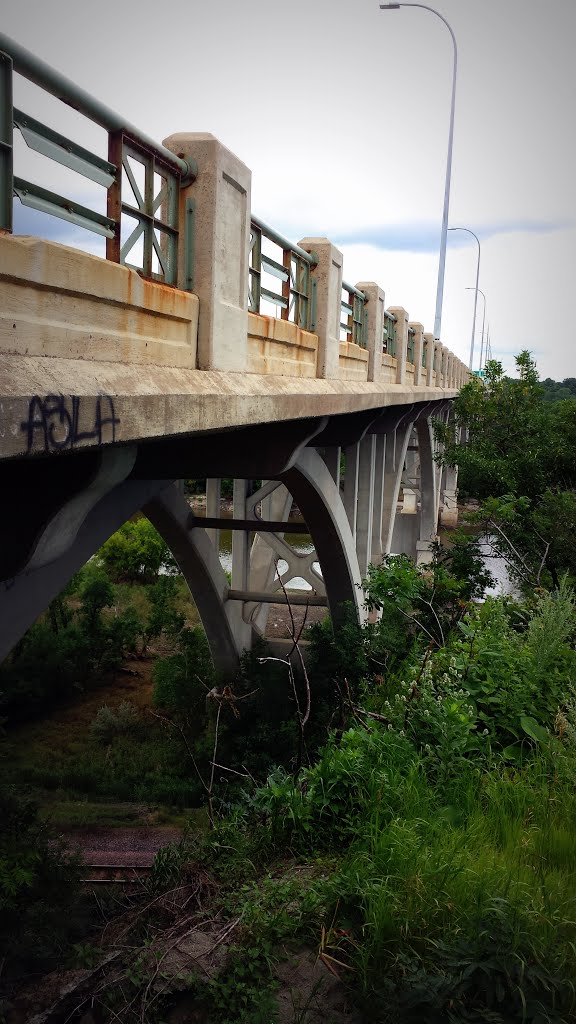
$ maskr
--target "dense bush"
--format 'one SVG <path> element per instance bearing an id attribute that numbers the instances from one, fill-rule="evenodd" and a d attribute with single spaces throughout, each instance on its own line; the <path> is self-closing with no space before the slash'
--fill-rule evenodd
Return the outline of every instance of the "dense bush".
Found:
<path id="1" fill-rule="evenodd" d="M 88 574 L 76 578 L 67 592 L 52 603 L 45 617 L 32 626 L 0 667 L 0 709 L 10 722 L 29 718 L 73 695 L 82 692 L 101 679 L 105 674 L 118 668 L 127 652 L 133 649 L 142 630 L 142 622 L 133 608 L 129 607 L 121 613 L 107 612 L 114 601 L 113 587 L 103 571 L 92 569 Z M 70 596 L 74 597 L 75 609 L 65 601 Z"/>
<path id="2" fill-rule="evenodd" d="M 78 863 L 62 849 L 52 831 L 40 822 L 34 805 L 21 792 L 1 787 L 0 794 L 0 956 L 2 967 L 0 986 L 6 993 L 21 977 L 56 967 L 69 953 L 71 945 L 86 929 L 88 922 L 87 907 L 80 897 Z M 2 1012 L 0 997 L 0 1017 Z"/>

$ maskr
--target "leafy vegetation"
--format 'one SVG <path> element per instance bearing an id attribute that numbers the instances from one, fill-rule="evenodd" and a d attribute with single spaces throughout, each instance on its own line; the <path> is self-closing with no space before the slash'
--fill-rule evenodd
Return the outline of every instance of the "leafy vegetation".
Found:
<path id="1" fill-rule="evenodd" d="M 516 359 L 519 378 L 505 377 L 501 364 L 494 360 L 487 364 L 485 381 L 474 376 L 463 388 L 454 404 L 456 419 L 451 425 L 437 424 L 437 434 L 446 446 L 442 458 L 447 465 L 459 465 L 459 484 L 461 493 L 480 500 L 480 508 L 470 519 L 481 526 L 497 554 L 505 560 L 518 584 L 528 592 L 536 586 L 558 586 L 563 573 L 576 578 L 575 534 L 576 524 L 576 396 L 557 402 L 543 402 L 536 366 L 528 352 L 522 352 Z M 462 429 L 466 432 L 465 444 L 460 443 Z"/>

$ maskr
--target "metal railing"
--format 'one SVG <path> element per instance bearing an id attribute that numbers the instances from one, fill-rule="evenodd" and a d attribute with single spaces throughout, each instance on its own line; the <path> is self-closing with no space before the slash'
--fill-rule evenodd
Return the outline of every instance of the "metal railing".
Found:
<path id="1" fill-rule="evenodd" d="M 427 366 L 427 343 L 425 339 L 422 339 L 421 360 L 421 366 L 426 369 Z"/>
<path id="2" fill-rule="evenodd" d="M 17 197 L 24 206 L 63 219 L 106 238 L 106 258 L 130 266 L 143 276 L 175 286 L 178 272 L 178 212 L 180 187 L 195 179 L 197 169 L 133 127 L 130 123 L 8 37 L 0 32 L 0 228 L 11 233 L 13 224 L 13 197 Z M 12 105 L 13 73 L 18 73 L 107 131 L 108 135 L 107 160 L 90 151 Z M 29 148 L 106 189 L 106 215 L 14 174 L 14 129 L 18 130 Z M 186 252 L 191 250 L 193 207 L 187 210 Z M 185 260 L 187 280 L 181 286 L 192 289 L 191 257 Z M 129 263 L 130 256 L 139 258 L 137 263 Z"/>
<path id="3" fill-rule="evenodd" d="M 397 353 L 396 324 L 396 317 L 388 311 L 385 310 L 383 324 L 383 353 L 391 356 L 396 357 Z"/>
<path id="4" fill-rule="evenodd" d="M 248 309 L 252 313 L 265 313 L 264 304 L 269 304 L 276 312 L 280 309 L 280 318 L 294 323 L 304 330 L 315 331 L 316 281 L 311 272 L 318 262 L 317 256 L 294 244 L 253 214 L 251 218 Z M 280 288 L 273 289 L 276 281 L 280 281 Z"/>
<path id="5" fill-rule="evenodd" d="M 341 341 L 348 341 L 357 345 L 362 348 L 367 348 L 367 327 L 366 296 L 362 291 L 343 281 L 342 286 L 340 337 Z"/>

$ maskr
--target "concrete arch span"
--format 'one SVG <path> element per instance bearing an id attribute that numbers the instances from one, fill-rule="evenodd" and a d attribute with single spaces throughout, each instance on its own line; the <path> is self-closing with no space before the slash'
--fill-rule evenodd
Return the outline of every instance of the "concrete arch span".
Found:
<path id="1" fill-rule="evenodd" d="M 125 480 L 112 489 L 94 505 L 90 509 L 67 548 L 50 561 L 0 582 L 0 661 L 4 658 L 48 605 L 61 591 L 75 573 L 80 570 L 110 536 L 155 495 L 170 485 L 164 480 Z"/>

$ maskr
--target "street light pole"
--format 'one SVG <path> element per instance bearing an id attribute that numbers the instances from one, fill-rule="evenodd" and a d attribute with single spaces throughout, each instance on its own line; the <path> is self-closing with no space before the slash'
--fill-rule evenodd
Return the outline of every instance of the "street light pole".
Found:
<path id="1" fill-rule="evenodd" d="M 441 19 L 447 27 L 451 35 L 453 46 L 453 71 L 450 120 L 443 211 L 437 289 L 434 328 L 434 336 L 436 340 L 440 340 L 443 299 L 447 238 L 451 175 L 456 89 L 457 63 L 457 47 L 455 35 L 449 23 L 440 12 L 427 5 L 419 3 L 402 3 L 379 4 L 381 10 L 394 10 L 403 7 L 418 7 L 429 11 Z"/>
<path id="2" fill-rule="evenodd" d="M 472 235 L 476 240 L 478 247 L 478 253 L 476 277 L 474 306 L 472 330 L 469 364 L 469 368 L 472 372 L 473 366 L 473 362 L 475 338 L 476 314 L 477 308 L 479 275 L 480 267 L 480 261 L 481 253 L 480 242 L 477 235 L 470 229 L 462 227 L 455 227 L 447 229 L 450 231 L 464 231 Z"/>
<path id="3" fill-rule="evenodd" d="M 478 289 L 479 294 L 482 295 L 484 301 L 483 304 L 483 318 L 482 322 L 481 345 L 481 349 L 479 365 L 479 369 L 481 370 L 483 366 L 484 343 L 485 333 L 486 298 L 484 292 L 480 289 Z M 467 287 L 466 290 L 476 290 L 472 287 Z"/>

